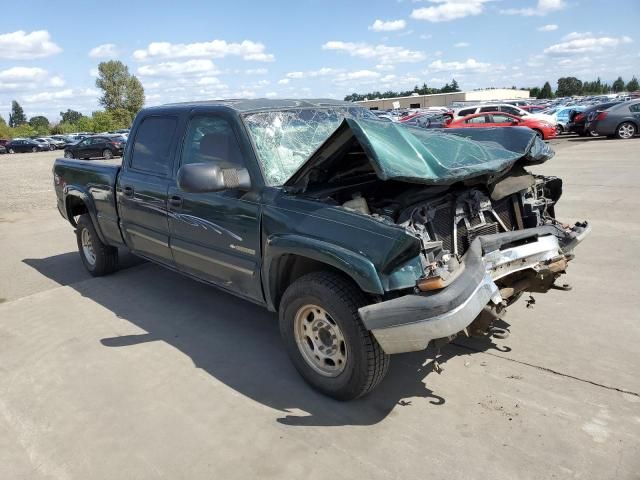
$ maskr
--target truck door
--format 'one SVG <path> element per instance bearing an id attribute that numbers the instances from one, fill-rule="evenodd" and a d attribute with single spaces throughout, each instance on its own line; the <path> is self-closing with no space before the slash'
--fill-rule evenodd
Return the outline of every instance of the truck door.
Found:
<path id="1" fill-rule="evenodd" d="M 169 188 L 168 201 L 169 206 L 170 244 L 177 268 L 187 273 L 253 299 L 263 300 L 259 272 L 260 266 L 259 229 L 260 206 L 253 198 L 254 193 L 231 189 L 222 192 L 194 193 L 182 192 L 175 184 Z M 217 114 L 199 114 L 189 118 L 178 166 L 190 163 L 216 162 L 222 168 L 246 168 L 237 133 L 228 119 Z"/>
<path id="2" fill-rule="evenodd" d="M 123 168 L 118 178 L 117 193 L 120 227 L 126 242 L 133 252 L 148 258 L 170 266 L 174 265 L 169 245 L 169 231 L 167 207 L 167 194 L 173 168 L 173 160 L 175 152 L 178 118 L 170 115 L 155 115 L 144 118 L 135 130 L 132 147 L 123 161 Z"/>

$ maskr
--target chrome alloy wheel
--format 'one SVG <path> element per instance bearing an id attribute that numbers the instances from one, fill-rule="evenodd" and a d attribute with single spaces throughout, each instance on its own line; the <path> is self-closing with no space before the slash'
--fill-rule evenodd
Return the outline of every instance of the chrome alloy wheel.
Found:
<path id="1" fill-rule="evenodd" d="M 630 123 L 623 123 L 618 129 L 618 133 L 620 137 L 620 138 L 627 139 L 633 137 L 635 133 L 635 129 L 633 125 Z"/>
<path id="2" fill-rule="evenodd" d="M 345 370 L 347 361 L 347 350 L 345 340 L 340 328 L 333 318 L 321 307 L 314 305 L 303 305 L 296 314 L 294 321 L 294 334 L 298 348 L 304 359 L 317 373 L 327 377 L 336 377 Z"/>
<path id="3" fill-rule="evenodd" d="M 93 247 L 89 231 L 85 228 L 81 234 L 81 242 L 82 246 L 83 254 L 85 258 L 90 265 L 95 265 L 96 261 L 96 256 Z"/>

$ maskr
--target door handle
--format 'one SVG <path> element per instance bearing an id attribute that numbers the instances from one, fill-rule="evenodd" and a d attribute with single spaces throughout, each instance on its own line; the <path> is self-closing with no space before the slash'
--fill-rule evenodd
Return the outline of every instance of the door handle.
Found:
<path id="1" fill-rule="evenodd" d="M 123 194 L 128 197 L 133 197 L 134 193 L 134 188 L 130 186 L 124 186 L 123 189 Z"/>
<path id="2" fill-rule="evenodd" d="M 172 207 L 176 207 L 178 208 L 182 206 L 183 202 L 182 196 L 174 195 L 169 198 L 169 203 Z"/>

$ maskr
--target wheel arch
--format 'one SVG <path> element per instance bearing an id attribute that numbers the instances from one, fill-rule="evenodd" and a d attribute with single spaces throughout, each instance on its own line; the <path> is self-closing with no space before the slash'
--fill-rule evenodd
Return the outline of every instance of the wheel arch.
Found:
<path id="1" fill-rule="evenodd" d="M 360 255 L 328 243 L 295 235 L 287 235 L 280 237 L 272 237 L 266 242 L 262 270 L 263 289 L 267 306 L 271 311 L 277 311 L 281 298 L 288 286 L 303 275 L 316 271 L 331 271 L 339 274 L 354 282 L 365 294 L 379 295 L 384 293 L 381 280 L 372 262 Z"/>
<path id="2" fill-rule="evenodd" d="M 89 214 L 96 232 L 103 243 L 107 244 L 104 236 L 99 224 L 97 216 L 97 209 L 90 194 L 81 188 L 74 186 L 67 186 L 64 201 L 66 217 L 71 225 L 75 228 L 77 227 L 77 223 L 74 217 L 84 214 Z"/>

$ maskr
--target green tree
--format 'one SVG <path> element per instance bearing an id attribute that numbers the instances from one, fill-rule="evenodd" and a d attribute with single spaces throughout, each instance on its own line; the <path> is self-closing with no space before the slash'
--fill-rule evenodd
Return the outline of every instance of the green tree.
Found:
<path id="1" fill-rule="evenodd" d="M 557 80 L 558 88 L 556 94 L 561 97 L 579 95 L 582 93 L 582 81 L 574 77 L 562 77 Z"/>
<path id="2" fill-rule="evenodd" d="M 17 101 L 13 100 L 12 105 L 11 113 L 9 115 L 9 127 L 14 128 L 27 123 L 27 119 L 24 113 L 24 111 L 20 105 Z"/>
<path id="3" fill-rule="evenodd" d="M 50 124 L 48 119 L 43 116 L 33 116 L 28 122 L 31 127 L 33 127 L 37 135 L 47 135 L 49 132 L 49 128 Z"/>
<path id="4" fill-rule="evenodd" d="M 534 87 L 529 89 L 529 93 L 531 98 L 540 98 L 541 88 L 539 87 Z"/>
<path id="5" fill-rule="evenodd" d="M 24 123 L 20 125 L 11 129 L 10 134 L 11 138 L 16 138 L 29 137 L 33 136 L 37 134 L 36 130 L 27 123 Z"/>
<path id="6" fill-rule="evenodd" d="M 637 78 L 634 75 L 631 80 L 626 86 L 626 90 L 629 92 L 634 92 L 640 90 L 640 85 Z"/>
<path id="7" fill-rule="evenodd" d="M 83 115 L 81 113 L 74 110 L 69 109 L 65 112 L 60 112 L 61 122 L 62 123 L 68 123 L 70 124 L 77 123 Z"/>
<path id="8" fill-rule="evenodd" d="M 96 86 L 102 90 L 103 94 L 99 99 L 99 103 L 108 111 L 121 110 L 127 110 L 132 118 L 141 109 L 145 102 L 144 90 L 141 83 L 135 76 L 130 74 L 127 66 L 120 61 L 111 60 L 106 62 L 101 62 L 98 67 L 98 77 L 96 80 Z"/>
<path id="9" fill-rule="evenodd" d="M 553 93 L 549 82 L 547 80 L 543 86 L 538 97 L 536 98 L 543 99 L 549 99 L 553 98 Z"/>
<path id="10" fill-rule="evenodd" d="M 622 78 L 619 76 L 614 82 L 612 85 L 613 92 L 617 93 L 622 92 L 625 88 L 625 84 Z"/>

